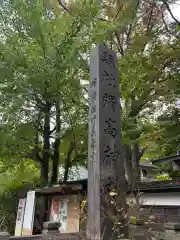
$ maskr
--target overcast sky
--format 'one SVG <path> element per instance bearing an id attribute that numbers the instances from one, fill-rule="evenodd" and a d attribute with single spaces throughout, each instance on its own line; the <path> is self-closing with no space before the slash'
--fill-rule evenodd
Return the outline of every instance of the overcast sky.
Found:
<path id="1" fill-rule="evenodd" d="M 178 1 L 179 3 L 178 4 L 174 4 L 174 6 L 172 8 L 173 13 L 175 17 L 179 20 L 180 20 L 180 1 Z"/>

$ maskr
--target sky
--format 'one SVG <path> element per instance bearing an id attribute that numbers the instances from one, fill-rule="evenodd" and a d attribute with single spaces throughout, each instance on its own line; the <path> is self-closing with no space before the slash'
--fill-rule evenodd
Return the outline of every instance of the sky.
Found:
<path id="1" fill-rule="evenodd" d="M 173 4 L 175 5 L 171 8 L 174 16 L 179 20 L 180 20 L 180 1 L 178 1 L 178 4 Z"/>

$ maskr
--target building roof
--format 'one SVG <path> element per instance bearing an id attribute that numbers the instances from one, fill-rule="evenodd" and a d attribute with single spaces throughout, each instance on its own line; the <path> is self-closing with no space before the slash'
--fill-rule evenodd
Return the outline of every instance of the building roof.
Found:
<path id="1" fill-rule="evenodd" d="M 140 162 L 140 167 L 143 168 L 144 167 L 148 168 L 157 169 L 158 171 L 159 167 L 151 163 L 143 162 L 141 164 Z"/>
<path id="2" fill-rule="evenodd" d="M 180 160 L 180 155 L 173 155 L 175 156 L 164 157 L 159 159 L 153 160 L 153 164 L 156 165 L 160 165 L 174 161 Z"/>
<path id="3" fill-rule="evenodd" d="M 84 192 L 87 192 L 87 186 L 88 180 L 86 179 L 80 179 L 82 180 L 73 181 L 65 183 L 59 183 L 58 185 L 54 185 L 40 188 L 35 190 L 37 196 L 48 195 L 61 195 L 76 194 Z M 167 180 L 165 181 L 157 181 L 145 182 L 141 182 L 136 188 L 132 188 L 131 186 L 126 185 L 125 189 L 127 193 L 136 192 L 140 191 L 141 192 L 147 192 L 151 193 L 160 192 L 179 192 L 180 190 L 180 181 Z"/>
<path id="4" fill-rule="evenodd" d="M 63 194 L 67 194 L 67 193 L 71 194 L 84 191 L 87 191 L 87 184 L 88 172 L 86 168 L 81 166 L 76 166 L 78 167 L 72 167 L 70 170 L 70 176 L 67 182 L 65 183 L 60 180 L 58 185 L 53 185 L 44 187 L 37 189 L 36 190 L 36 195 L 50 195 Z M 172 191 L 170 192 L 180 191 L 180 181 L 152 181 L 148 182 L 141 182 L 135 190 L 137 191 L 150 192 L 157 192 Z M 151 161 L 140 162 L 140 166 L 141 168 L 145 167 L 146 168 L 150 168 L 157 169 L 158 171 L 158 166 L 164 163 L 171 162 L 171 161 L 180 160 L 180 155 L 176 155 L 174 156 L 166 157 L 159 159 L 153 161 L 153 165 Z M 133 191 L 131 187 L 127 185 L 126 188 L 127 192 Z M 64 175 L 62 174 L 64 170 L 61 166 L 60 171 L 60 175 Z"/>
<path id="5" fill-rule="evenodd" d="M 52 185 L 48 185 L 44 187 L 42 187 L 35 189 L 36 195 L 36 196 L 53 195 L 69 195 L 81 193 L 84 191 L 87 192 L 87 179 L 80 179 L 82 180 L 70 181 L 65 182 L 67 183 L 61 182 L 58 184 Z"/>
<path id="6" fill-rule="evenodd" d="M 151 193 L 158 192 L 179 192 L 180 190 L 180 181 L 169 180 L 166 180 L 162 181 L 156 181 L 146 182 L 142 182 L 136 187 L 135 191 L 146 192 L 153 192 Z M 131 187 L 128 187 L 127 192 L 128 192 L 132 191 Z"/>

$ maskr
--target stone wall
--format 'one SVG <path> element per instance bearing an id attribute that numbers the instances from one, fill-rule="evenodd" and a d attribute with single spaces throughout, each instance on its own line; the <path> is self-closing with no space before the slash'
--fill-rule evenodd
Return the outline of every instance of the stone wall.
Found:
<path id="1" fill-rule="evenodd" d="M 125 240 L 133 240 L 131 239 L 138 240 L 180 240 L 180 224 L 178 223 L 168 223 L 163 226 L 158 224 L 144 225 L 140 224 L 136 225 L 131 225 L 130 228 L 130 238 Z M 42 235 L 27 236 L 17 237 L 8 235 L 10 234 L 4 233 L 0 233 L 0 240 L 85 240 L 87 239 L 85 235 L 86 234 L 76 233 L 60 233 L 57 228 L 53 228 L 54 225 L 50 224 L 46 224 L 46 228 Z"/>
<path id="2" fill-rule="evenodd" d="M 11 236 L 7 233 L 0 232 L 0 240 L 86 240 L 85 235 L 82 234 L 78 232 L 79 233 L 60 233 L 59 231 L 60 223 L 58 222 L 45 222 L 43 225 L 43 230 L 44 228 L 42 235 L 23 236 Z"/>
<path id="3" fill-rule="evenodd" d="M 1 235 L 0 238 L 0 240 L 85 240 L 85 237 L 83 236 L 79 233 L 60 233 L 58 234 L 52 234 L 54 235 L 48 234 L 47 236 L 41 235 L 28 236 L 14 237 L 15 236 L 11 237 L 5 239 L 1 239 Z"/>
<path id="4" fill-rule="evenodd" d="M 41 235 L 25 236 L 21 236 L 17 237 L 8 235 L 4 236 L 0 235 L 0 240 L 85 240 L 86 238 L 82 234 L 78 233 L 61 233 L 57 234 L 49 234 L 45 236 L 46 235 Z"/>
<path id="5" fill-rule="evenodd" d="M 161 224 L 151 224 L 141 225 L 143 224 L 135 225 L 131 225 L 130 228 L 130 234 L 133 239 L 140 240 L 180 240 L 180 224 L 178 223 L 168 223 L 163 225 Z"/>
<path id="6" fill-rule="evenodd" d="M 31 236 L 10 236 L 9 240 L 38 240 L 42 239 L 42 235 L 35 235 Z M 0 240 L 2 240 L 1 237 L 0 235 Z"/>

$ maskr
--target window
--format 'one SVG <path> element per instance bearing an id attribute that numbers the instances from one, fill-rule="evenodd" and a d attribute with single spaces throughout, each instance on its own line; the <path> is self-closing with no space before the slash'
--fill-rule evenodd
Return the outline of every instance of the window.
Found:
<path id="1" fill-rule="evenodd" d="M 142 168 L 142 173 L 143 177 L 146 177 L 147 175 L 147 170 L 143 169 Z"/>

